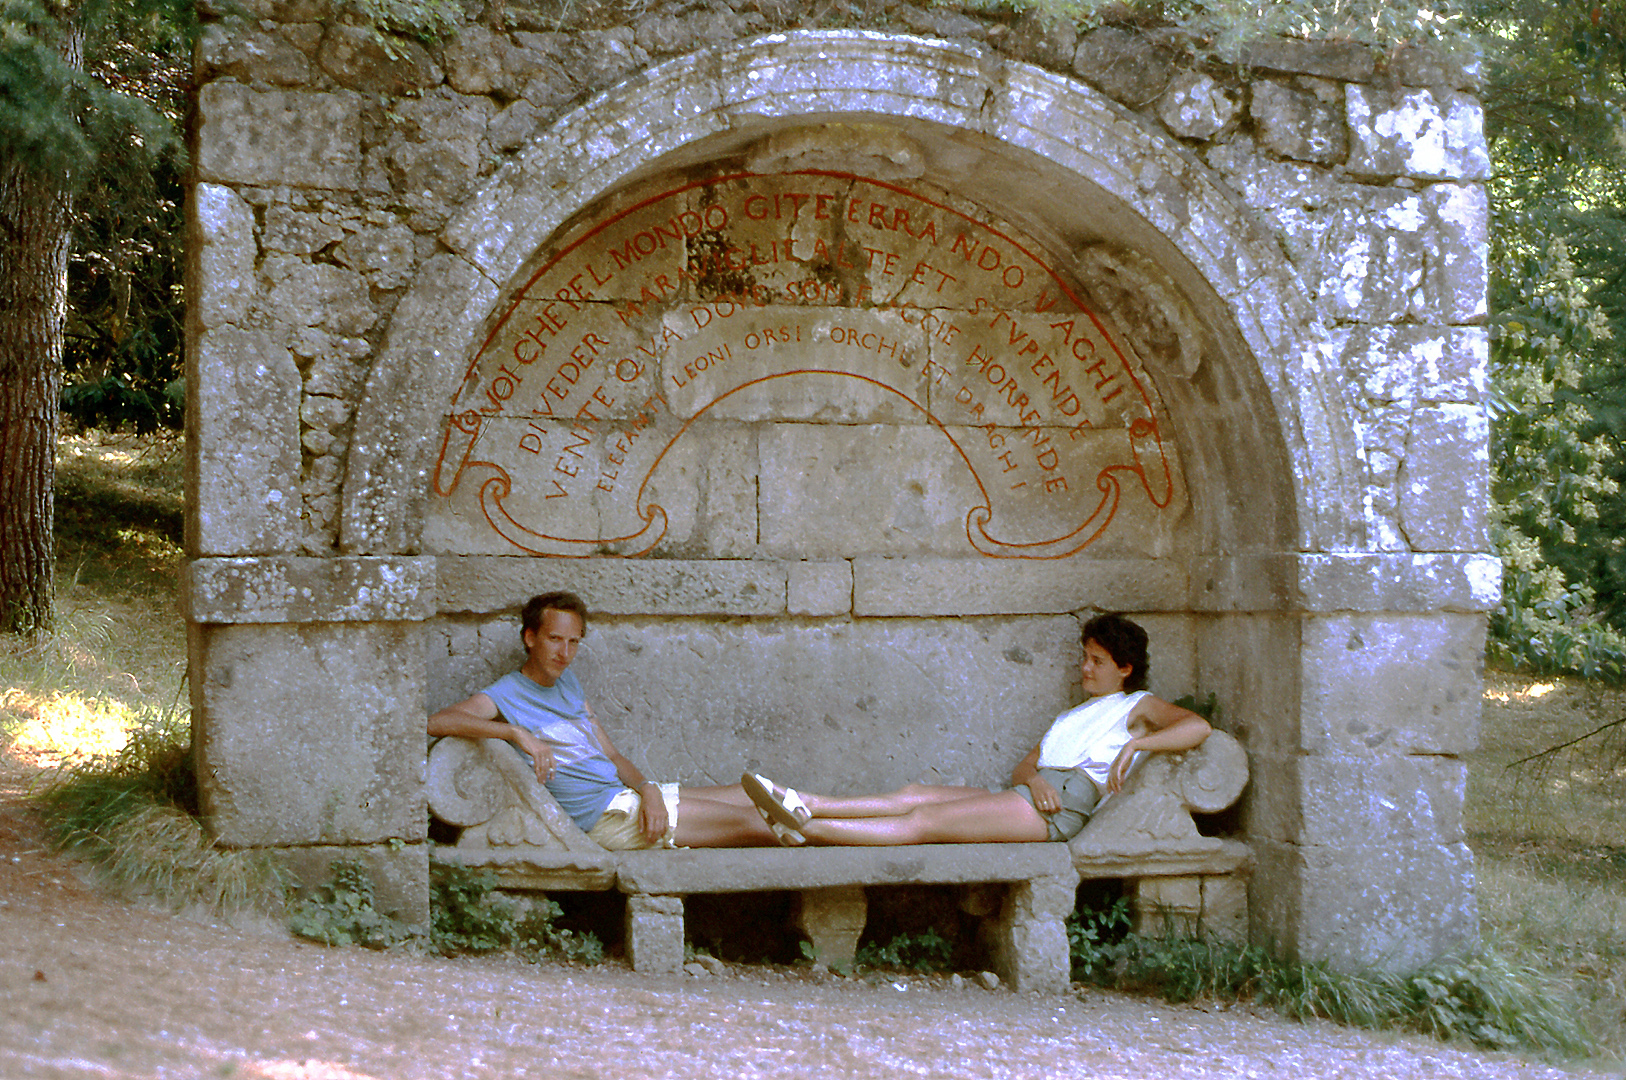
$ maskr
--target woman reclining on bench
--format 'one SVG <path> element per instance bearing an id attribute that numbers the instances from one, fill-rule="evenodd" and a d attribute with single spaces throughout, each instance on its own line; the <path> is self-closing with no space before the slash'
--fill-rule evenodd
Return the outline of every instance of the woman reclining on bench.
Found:
<path id="1" fill-rule="evenodd" d="M 1201 716 L 1146 693 L 1147 635 L 1139 625 L 1117 614 L 1092 618 L 1083 628 L 1082 685 L 1088 700 L 1059 716 L 1039 744 L 1012 769 L 1011 789 L 995 792 L 975 787 L 911 785 L 889 794 L 858 796 L 800 794 L 756 774 L 744 774 L 742 784 L 783 845 L 899 845 L 937 843 L 1066 841 L 1079 832 L 1102 799 L 1119 789 L 1143 751 L 1182 751 L 1202 744 L 1212 728 Z"/>

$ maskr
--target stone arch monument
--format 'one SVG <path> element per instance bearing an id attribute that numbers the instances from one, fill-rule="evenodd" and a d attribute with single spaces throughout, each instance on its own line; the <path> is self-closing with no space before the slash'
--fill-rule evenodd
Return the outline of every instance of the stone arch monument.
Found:
<path id="1" fill-rule="evenodd" d="M 911 32 L 801 31 L 759 35 L 744 9 L 705 32 L 671 15 L 563 34 L 492 18 L 436 52 L 403 41 L 390 53 L 315 0 L 256 0 L 257 21 L 217 20 L 200 47 L 189 380 L 193 491 L 188 590 L 197 753 L 207 817 L 222 843 L 275 848 L 309 876 L 343 852 L 366 859 L 404 913 L 424 906 L 423 718 L 520 660 L 514 611 L 534 591 L 576 588 L 597 614 L 579 663 L 601 719 L 629 753 L 667 777 L 718 783 L 756 767 L 817 787 L 872 788 L 915 779 L 996 783 L 1077 690 L 1077 617 L 1102 608 L 1134 612 L 1152 631 L 1154 690 L 1215 693 L 1254 776 L 1237 824 L 1258 860 L 1250 895 L 1253 937 L 1345 965 L 1413 966 L 1476 936 L 1460 755 L 1475 738 L 1484 620 L 1500 575 L 1485 538 L 1485 153 L 1471 75 L 1428 56 L 1295 41 L 1259 47 L 1246 85 L 1178 63 L 1116 30 L 1084 34 L 1031 18 L 1001 25 L 907 8 Z"/>

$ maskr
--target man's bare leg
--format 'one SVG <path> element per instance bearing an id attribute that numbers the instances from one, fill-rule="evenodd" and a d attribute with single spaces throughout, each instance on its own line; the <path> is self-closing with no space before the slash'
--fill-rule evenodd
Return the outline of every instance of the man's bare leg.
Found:
<path id="1" fill-rule="evenodd" d="M 717 847 L 776 846 L 778 842 L 761 815 L 739 785 L 713 787 L 680 787 L 678 823 L 673 842 L 682 847 Z"/>

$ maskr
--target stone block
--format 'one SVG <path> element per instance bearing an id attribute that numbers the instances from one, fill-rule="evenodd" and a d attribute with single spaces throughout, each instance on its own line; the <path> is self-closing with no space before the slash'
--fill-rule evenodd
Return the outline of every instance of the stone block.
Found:
<path id="1" fill-rule="evenodd" d="M 378 313 L 372 304 L 367 281 L 357 272 L 338 266 L 286 256 L 270 256 L 262 261 L 260 272 L 267 288 L 261 303 L 267 315 L 290 327 L 318 326 L 342 336 L 357 336 L 377 323 Z"/>
<path id="2" fill-rule="evenodd" d="M 862 935 L 867 918 L 867 899 L 863 886 L 849 885 L 805 890 L 800 893 L 795 926 L 805 934 L 812 944 L 816 961 L 830 967 L 848 967 L 853 963 L 859 939 Z"/>
<path id="3" fill-rule="evenodd" d="M 814 889 L 872 884 L 966 884 L 1066 878 L 1073 873 L 1065 845 L 1037 843 L 1033 844 L 938 844 L 903 847 L 850 847 L 651 850 L 619 853 L 617 888 L 626 893 L 690 894 Z"/>
<path id="4" fill-rule="evenodd" d="M 1464 839 L 1462 810 L 1466 789 L 1466 766 L 1458 759 L 1424 755 L 1350 755 L 1306 755 L 1298 764 L 1300 829 L 1282 838 L 1303 845 L 1351 846 L 1380 836 L 1385 843 L 1461 843 Z"/>
<path id="5" fill-rule="evenodd" d="M 195 52 L 198 81 L 202 83 L 222 74 L 246 83 L 260 83 L 286 87 L 304 85 L 310 78 L 310 61 L 299 48 L 280 33 L 238 23 L 227 25 L 217 23 L 203 26 Z"/>
<path id="6" fill-rule="evenodd" d="M 1437 243 L 1430 231 L 1431 220 L 1421 195 L 1414 192 L 1374 188 L 1345 199 L 1329 214 L 1320 244 L 1323 272 L 1322 297 L 1336 317 L 1364 323 L 1391 323 L 1403 321 L 1408 315 L 1421 321 L 1447 321 L 1434 316 L 1425 287 L 1430 269 L 1440 267 Z"/>
<path id="7" fill-rule="evenodd" d="M 185 568 L 183 601 L 188 619 L 199 624 L 418 621 L 431 617 L 435 610 L 435 566 L 429 558 L 352 558 L 248 557 L 194 560 Z"/>
<path id="8" fill-rule="evenodd" d="M 1254 86 L 1250 109 L 1261 143 L 1266 149 L 1287 158 L 1324 164 L 1339 163 L 1347 156 L 1349 146 L 1343 101 L 1327 101 L 1313 93 L 1294 89 L 1276 83 L 1264 82 Z"/>
<path id="9" fill-rule="evenodd" d="M 291 353 L 265 333 L 223 325 L 193 337 L 188 358 L 188 433 L 192 464 L 189 480 L 188 548 L 197 555 L 243 555 L 290 551 L 297 547 L 301 526 L 299 488 L 302 452 L 299 439 L 300 374 Z"/>
<path id="10" fill-rule="evenodd" d="M 1134 883 L 1131 899 L 1134 932 L 1144 937 L 1157 938 L 1189 938 L 1197 936 L 1201 925 L 1201 879 L 1193 876 L 1180 877 L 1155 877 L 1141 878 Z"/>
<path id="11" fill-rule="evenodd" d="M 683 903 L 681 897 L 634 894 L 628 897 L 625 916 L 625 946 L 628 960 L 634 971 L 640 974 L 677 974 L 682 968 L 684 937 Z"/>
<path id="12" fill-rule="evenodd" d="M 1484 76 L 1483 57 L 1477 51 L 1465 50 L 1448 51 L 1442 48 L 1423 45 L 1407 45 L 1395 50 L 1389 58 L 1389 74 L 1402 85 L 1475 91 L 1482 87 Z"/>
<path id="13" fill-rule="evenodd" d="M 692 784 L 733 783 L 744 770 L 759 771 L 794 786 L 839 787 L 843 793 L 890 790 L 906 782 L 1001 784 L 1061 711 L 1077 701 L 1077 621 L 1066 616 L 943 620 L 722 620 L 597 617 L 575 663 L 588 698 L 617 746 L 652 776 Z"/>
<path id="14" fill-rule="evenodd" d="M 1374 844 L 1366 846 L 1307 847 L 1262 840 L 1254 842 L 1260 864 L 1254 878 L 1255 939 L 1268 941 L 1306 961 L 1324 961 L 1340 971 L 1357 972 L 1374 968 L 1395 973 L 1411 972 L 1438 957 L 1473 947 L 1478 941 L 1479 919 L 1474 894 L 1473 855 L 1465 844 Z"/>
<path id="15" fill-rule="evenodd" d="M 201 182 L 193 187 L 190 218 L 195 274 L 189 312 L 204 330 L 242 321 L 256 293 L 255 268 L 254 210 L 228 187 Z"/>
<path id="16" fill-rule="evenodd" d="M 444 252 L 424 264 L 391 319 L 363 401 L 358 408 L 347 468 L 340 547 L 357 554 L 409 551 L 418 549 L 428 487 L 423 478 L 432 473 L 444 426 L 441 409 L 452 396 L 462 372 L 460 355 L 446 343 L 467 338 L 484 321 L 497 297 L 497 286 L 463 259 Z"/>
<path id="17" fill-rule="evenodd" d="M 1156 104 L 1158 116 L 1172 133 L 1181 138 L 1192 139 L 1206 139 L 1215 136 L 1232 121 L 1240 108 L 1232 92 L 1208 75 L 1193 71 L 1185 71 L 1175 76 Z"/>
<path id="18" fill-rule="evenodd" d="M 355 190 L 359 184 L 361 156 L 361 98 L 355 94 L 254 90 L 234 82 L 214 81 L 198 91 L 197 170 L 200 179 L 212 182 Z"/>
<path id="19" fill-rule="evenodd" d="M 1428 187 L 1422 197 L 1431 222 L 1430 253 L 1435 268 L 1429 278 L 1428 307 L 1413 314 L 1421 322 L 1466 323 L 1483 321 L 1488 313 L 1488 244 L 1489 213 L 1488 196 L 1483 186 L 1442 183 Z"/>
<path id="20" fill-rule="evenodd" d="M 787 611 L 793 615 L 820 616 L 842 615 L 852 612 L 854 604 L 854 569 L 852 563 L 845 561 L 832 562 L 794 562 L 788 564 L 787 597 Z"/>
<path id="21" fill-rule="evenodd" d="M 417 626 L 397 623 L 289 625 L 253 625 L 212 628 L 193 634 L 193 697 L 197 767 L 204 818 L 212 833 L 227 846 L 340 845 L 422 840 L 425 828 L 422 647 Z"/>
<path id="22" fill-rule="evenodd" d="M 1301 702 L 1300 669 L 1292 663 L 1260 663 L 1260 657 L 1291 657 L 1299 654 L 1301 622 L 1295 617 L 1261 614 L 1208 617 L 1196 621 L 1197 686 L 1205 693 L 1213 692 L 1225 710 L 1223 727 L 1238 738 L 1248 750 L 1254 775 L 1252 793 L 1243 806 L 1256 802 L 1267 781 L 1258 774 L 1260 755 L 1266 752 L 1297 753 Z"/>
<path id="23" fill-rule="evenodd" d="M 1375 69 L 1375 59 L 1371 48 L 1361 43 L 1274 38 L 1249 42 L 1243 53 L 1244 66 L 1270 71 L 1308 75 L 1345 82 L 1364 82 L 1371 78 Z"/>
<path id="24" fill-rule="evenodd" d="M 1204 939 L 1242 946 L 1250 943 L 1250 929 L 1248 887 L 1246 879 L 1238 875 L 1215 875 L 1202 877 L 1202 902 L 1201 935 Z"/>
<path id="25" fill-rule="evenodd" d="M 969 473 L 941 469 L 942 435 L 925 426 L 845 425 L 835 427 L 777 424 L 761 429 L 758 440 L 761 480 L 758 498 L 761 542 L 765 551 L 788 557 L 827 559 L 866 553 L 907 555 L 957 553 L 966 550 L 966 511 L 983 500 Z"/>
<path id="26" fill-rule="evenodd" d="M 442 556 L 437 560 L 439 606 L 442 613 L 516 611 L 531 596 L 553 589 L 565 589 L 582 595 L 594 615 L 735 616 L 775 616 L 786 613 L 787 564 L 738 560 L 540 560 L 528 557 Z"/>
<path id="27" fill-rule="evenodd" d="M 1489 469 L 1489 422 L 1482 406 L 1448 404 L 1416 409 L 1404 458 L 1399 467 L 1399 524 L 1412 548 L 1423 551 L 1482 550 L 1488 547 Z"/>
<path id="28" fill-rule="evenodd" d="M 859 616 L 1032 614 L 1073 612 L 1088 609 L 1150 611 L 1178 609 L 1186 589 L 1185 569 L 1179 559 L 1073 559 L 1058 561 L 1033 561 L 988 559 L 882 558 L 870 556 L 853 559 L 853 608 Z"/>
<path id="29" fill-rule="evenodd" d="M 1490 163 L 1485 139 L 1482 108 L 1476 99 L 1467 94 L 1416 89 L 1396 92 L 1352 85 L 1345 94 L 1351 146 L 1347 166 L 1352 175 L 1371 177 L 1401 176 L 1437 180 L 1482 180 L 1490 177 Z"/>
<path id="30" fill-rule="evenodd" d="M 372 882 L 374 908 L 381 913 L 401 921 L 418 934 L 427 935 L 430 929 L 429 845 L 421 842 L 402 845 L 379 844 L 360 846 L 319 845 L 274 848 L 271 853 L 299 882 L 296 899 L 304 899 L 332 880 L 334 864 L 349 862 L 360 864 Z"/>
<path id="31" fill-rule="evenodd" d="M 322 69 L 338 83 L 352 90 L 398 97 L 427 89 L 441 82 L 444 75 L 423 45 L 409 38 L 391 35 L 386 46 L 377 29 L 335 23 L 329 25 L 320 46 L 317 59 Z"/>
<path id="32" fill-rule="evenodd" d="M 1190 565 L 1192 584 L 1190 603 L 1194 610 L 1243 612 L 1298 611 L 1319 613 L 1354 612 L 1484 612 L 1494 607 L 1500 596 L 1501 566 L 1495 555 L 1456 553 L 1375 554 L 1363 553 L 1280 554 L 1193 559 Z"/>
<path id="33" fill-rule="evenodd" d="M 1143 107 L 1155 99 L 1168 85 L 1174 73 L 1172 58 L 1167 50 L 1145 33 L 1120 27 L 1104 26 L 1081 34 L 1072 62 L 1073 72 L 1112 98 L 1132 108 Z"/>
<path id="34" fill-rule="evenodd" d="M 1482 401 L 1488 385 L 1488 331 L 1482 326 L 1354 326 L 1344 335 L 1340 349 L 1341 361 L 1368 400 L 1383 403 L 1441 402 L 1476 403 Z"/>
<path id="35" fill-rule="evenodd" d="M 1377 615 L 1351 614 L 1308 618 L 1303 622 L 1301 659 L 1303 684 L 1301 749 L 1311 753 L 1381 753 L 1462 754 L 1476 746 L 1480 707 L 1485 620 L 1479 615 Z"/>
<path id="36" fill-rule="evenodd" d="M 1020 881 L 1011 886 L 1001 912 L 992 930 L 994 967 L 1001 978 L 1019 992 L 1059 993 L 1066 990 L 1070 982 L 1070 962 L 1064 918 L 1072 912 L 1077 884 L 1076 873 L 1047 879 Z"/>

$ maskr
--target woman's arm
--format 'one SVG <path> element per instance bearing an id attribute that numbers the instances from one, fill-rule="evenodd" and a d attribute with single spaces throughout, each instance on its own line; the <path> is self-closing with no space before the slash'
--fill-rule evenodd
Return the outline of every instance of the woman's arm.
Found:
<path id="1" fill-rule="evenodd" d="M 1037 764 L 1041 747 L 1037 744 L 1030 753 L 1019 762 L 1011 773 L 1011 786 L 1026 785 L 1031 793 L 1035 809 L 1045 813 L 1053 813 L 1061 809 L 1060 795 L 1054 786 L 1038 774 Z"/>
<path id="2" fill-rule="evenodd" d="M 1211 725 L 1196 713 L 1148 694 L 1135 706 L 1128 719 L 1131 732 L 1139 728 L 1151 729 L 1144 734 L 1134 736 L 1125 744 L 1109 770 L 1108 791 L 1115 793 L 1120 790 L 1137 751 L 1168 752 L 1190 749 L 1200 745 L 1212 730 Z"/>

